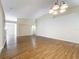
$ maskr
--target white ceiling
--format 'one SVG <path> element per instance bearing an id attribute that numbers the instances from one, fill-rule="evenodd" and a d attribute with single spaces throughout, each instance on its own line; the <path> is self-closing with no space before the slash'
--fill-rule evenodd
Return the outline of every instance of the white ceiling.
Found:
<path id="1" fill-rule="evenodd" d="M 33 19 L 43 15 L 44 14 L 46 14 L 51 6 L 52 6 L 54 0 L 2 0 L 3 7 L 6 14 L 7 15 L 8 15 L 19 18 L 25 18 L 32 19 L 33 17 Z M 79 4 L 79 0 L 63 0 L 65 1 L 71 6 L 78 6 Z"/>

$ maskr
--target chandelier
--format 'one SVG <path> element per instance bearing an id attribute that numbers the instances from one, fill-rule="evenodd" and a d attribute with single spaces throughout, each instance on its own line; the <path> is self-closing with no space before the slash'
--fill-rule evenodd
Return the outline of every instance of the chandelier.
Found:
<path id="1" fill-rule="evenodd" d="M 60 2 L 57 0 L 52 8 L 49 10 L 49 14 L 57 15 L 62 13 L 66 12 L 67 8 L 69 7 L 67 3 L 64 1 L 60 1 Z"/>

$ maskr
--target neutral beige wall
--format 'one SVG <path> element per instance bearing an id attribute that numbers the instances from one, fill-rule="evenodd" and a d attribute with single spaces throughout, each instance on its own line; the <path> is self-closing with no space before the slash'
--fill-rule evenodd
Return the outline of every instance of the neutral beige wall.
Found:
<path id="1" fill-rule="evenodd" d="M 31 29 L 32 25 L 32 20 L 30 20 L 22 18 L 18 18 L 17 23 L 17 36 L 23 36 L 32 35 Z"/>
<path id="2" fill-rule="evenodd" d="M 69 15 L 64 15 L 56 17 L 54 17 L 51 15 L 47 14 L 43 16 L 38 19 L 37 20 L 37 35 L 38 35 L 46 37 L 58 39 L 62 40 L 67 41 L 78 43 L 79 43 L 79 13 L 77 12 L 78 13 L 67 14 Z"/>
<path id="3" fill-rule="evenodd" d="M 5 16 L 3 10 L 1 3 L 1 0 L 0 2 L 0 48 L 3 48 L 5 41 L 4 34 L 5 34 L 4 29 L 5 23 L 4 25 L 5 20 Z"/>

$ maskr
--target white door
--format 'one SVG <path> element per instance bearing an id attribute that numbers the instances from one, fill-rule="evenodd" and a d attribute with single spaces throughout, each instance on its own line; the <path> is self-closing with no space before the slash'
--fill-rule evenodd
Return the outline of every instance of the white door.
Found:
<path id="1" fill-rule="evenodd" d="M 17 31 L 16 27 L 16 23 L 6 23 L 5 25 L 6 29 L 6 32 L 7 44 L 11 44 L 9 43 L 14 42 L 15 44 L 16 40 L 16 29 Z"/>

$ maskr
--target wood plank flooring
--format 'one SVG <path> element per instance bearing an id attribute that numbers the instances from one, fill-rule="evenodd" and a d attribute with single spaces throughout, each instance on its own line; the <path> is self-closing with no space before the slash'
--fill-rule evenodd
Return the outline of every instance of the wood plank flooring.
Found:
<path id="1" fill-rule="evenodd" d="M 79 59 L 79 45 L 74 43 L 71 43 L 63 41 L 53 39 L 41 37 L 36 37 L 36 39 L 35 39 L 33 44 L 32 40 L 33 41 L 31 38 L 31 36 L 27 36 L 23 37 L 19 37 L 15 40 L 17 40 L 17 43 L 13 43 L 11 42 L 7 45 L 6 43 L 6 45 L 2 52 L 0 56 L 0 59 Z M 34 43 L 34 47 L 33 45 Z"/>

